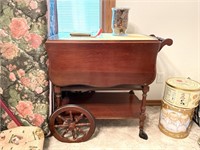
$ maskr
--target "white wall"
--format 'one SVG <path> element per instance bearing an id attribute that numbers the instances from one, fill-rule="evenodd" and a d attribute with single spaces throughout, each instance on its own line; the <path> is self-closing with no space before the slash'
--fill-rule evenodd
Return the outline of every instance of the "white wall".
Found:
<path id="1" fill-rule="evenodd" d="M 150 91 L 148 94 L 148 99 L 162 99 L 164 90 L 165 82 L 167 78 L 176 76 L 181 77 L 189 77 L 194 80 L 200 82 L 200 0 L 116 0 L 116 7 L 123 7 L 130 8 L 129 15 L 128 33 L 132 33 L 151 34 L 165 38 L 172 38 L 174 43 L 171 47 L 166 46 L 159 52 L 157 60 L 157 72 L 163 74 L 164 82 L 162 83 L 157 83 L 155 79 L 154 83 L 150 87 Z"/>

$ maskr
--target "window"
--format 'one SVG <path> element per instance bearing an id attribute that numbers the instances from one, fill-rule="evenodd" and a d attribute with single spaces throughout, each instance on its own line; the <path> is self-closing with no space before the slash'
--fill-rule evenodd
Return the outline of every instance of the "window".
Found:
<path id="1" fill-rule="evenodd" d="M 101 27 L 103 30 L 103 32 L 112 32 L 111 27 L 112 9 L 110 8 L 115 7 L 115 0 L 49 0 L 49 36 L 51 36 L 60 32 L 96 32 Z M 81 24 L 81 28 L 79 28 L 80 26 Z"/>
<path id="2" fill-rule="evenodd" d="M 57 5 L 58 25 L 58 31 L 59 33 L 63 33 L 68 32 L 68 33 L 73 32 L 92 33 L 96 33 L 101 27 L 100 18 L 101 17 L 100 14 L 101 9 L 100 0 L 57 0 Z"/>

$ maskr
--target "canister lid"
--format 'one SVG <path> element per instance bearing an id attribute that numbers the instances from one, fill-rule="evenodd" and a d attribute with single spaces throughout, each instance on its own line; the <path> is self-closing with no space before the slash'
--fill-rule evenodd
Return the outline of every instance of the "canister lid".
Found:
<path id="1" fill-rule="evenodd" d="M 200 83 L 198 83 L 198 82 L 187 78 L 177 77 L 172 77 L 174 78 L 169 78 L 166 82 L 166 84 L 174 88 L 183 89 L 181 90 L 195 91 L 199 91 L 200 89 Z"/>

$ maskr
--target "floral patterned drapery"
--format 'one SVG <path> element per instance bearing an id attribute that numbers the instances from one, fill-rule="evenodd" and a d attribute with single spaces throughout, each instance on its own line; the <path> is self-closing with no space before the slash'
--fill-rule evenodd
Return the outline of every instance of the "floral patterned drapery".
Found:
<path id="1" fill-rule="evenodd" d="M 46 16 L 47 10 L 46 0 L 0 0 L 0 95 L 1 97 L 10 109 L 17 117 L 21 121 L 23 125 L 32 125 L 42 127 L 42 128 L 46 134 L 48 131 L 48 125 L 47 121 L 49 108 L 48 92 L 47 61 L 47 57 L 44 43 L 47 37 L 47 20 Z M 16 125 L 7 114 L 1 109 L 0 114 L 1 120 L 1 130 L 14 127 Z"/>

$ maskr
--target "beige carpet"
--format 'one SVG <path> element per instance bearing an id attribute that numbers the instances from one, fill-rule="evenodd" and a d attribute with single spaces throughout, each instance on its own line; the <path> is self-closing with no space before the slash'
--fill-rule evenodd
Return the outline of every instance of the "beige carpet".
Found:
<path id="1" fill-rule="evenodd" d="M 44 148 L 44 150 L 136 150 L 144 150 L 142 149 L 154 150 L 200 150 L 200 147 L 197 142 L 198 138 L 200 138 L 200 128 L 197 124 L 193 123 L 190 133 L 188 137 L 183 139 L 177 139 L 167 136 L 160 131 L 158 127 L 159 121 L 160 107 L 156 106 L 148 106 L 146 111 L 147 115 L 147 118 L 145 122 L 145 130 L 148 135 L 149 139 L 145 140 L 139 138 L 138 133 L 139 132 L 138 125 L 138 119 L 124 120 L 97 120 L 96 123 L 97 125 L 96 130 L 91 139 L 85 142 L 79 143 L 64 143 L 60 142 L 53 137 L 46 138 Z"/>

